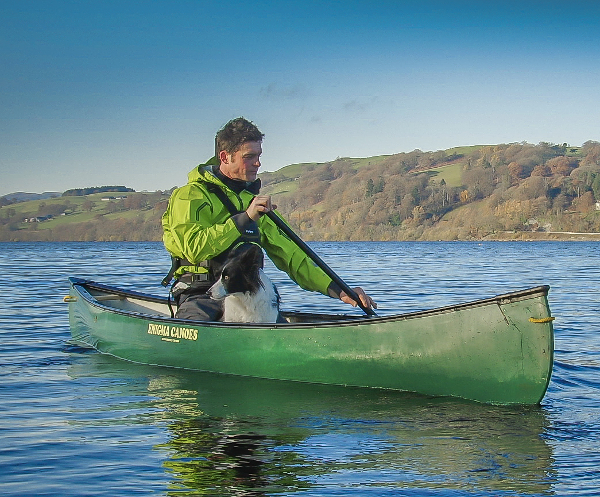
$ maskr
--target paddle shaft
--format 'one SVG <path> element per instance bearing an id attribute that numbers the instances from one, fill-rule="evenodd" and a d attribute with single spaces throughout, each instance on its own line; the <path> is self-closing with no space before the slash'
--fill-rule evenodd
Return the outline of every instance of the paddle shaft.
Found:
<path id="1" fill-rule="evenodd" d="M 301 249 L 312 259 L 314 263 L 326 273 L 350 298 L 352 298 L 365 313 L 370 316 L 376 316 L 376 313 L 371 309 L 363 304 L 356 292 L 351 288 L 313 251 L 274 211 L 270 211 L 265 214 L 277 225 L 277 227 L 285 234 Z"/>

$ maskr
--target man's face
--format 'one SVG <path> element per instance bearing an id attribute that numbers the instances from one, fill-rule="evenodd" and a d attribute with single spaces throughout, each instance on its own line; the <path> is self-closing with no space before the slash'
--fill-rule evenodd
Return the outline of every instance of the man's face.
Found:
<path id="1" fill-rule="evenodd" d="M 256 180 L 260 165 L 260 157 L 262 153 L 262 149 L 260 140 L 255 142 L 245 142 L 236 153 L 229 154 L 225 151 L 221 151 L 219 155 L 221 172 L 226 176 L 232 179 L 251 182 Z"/>

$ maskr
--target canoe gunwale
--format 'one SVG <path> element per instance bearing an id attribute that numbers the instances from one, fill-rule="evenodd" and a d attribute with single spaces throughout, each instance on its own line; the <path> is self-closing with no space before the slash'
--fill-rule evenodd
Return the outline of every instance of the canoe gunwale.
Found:
<path id="1" fill-rule="evenodd" d="M 292 311 L 288 312 L 283 312 L 284 316 L 296 317 L 301 320 L 283 323 L 228 323 L 212 321 L 204 321 L 173 318 L 169 316 L 143 313 L 131 310 L 120 309 L 106 304 L 106 300 L 98 299 L 88 291 L 92 290 L 112 294 L 119 297 L 129 298 L 167 305 L 167 298 L 112 286 L 70 276 L 69 281 L 74 290 L 90 305 L 112 313 L 157 321 L 164 321 L 172 323 L 206 327 L 240 328 L 240 324 L 245 328 L 303 328 L 353 326 L 375 323 L 382 323 L 415 319 L 438 314 L 449 313 L 477 307 L 495 305 L 501 306 L 539 296 L 547 297 L 550 286 L 543 285 L 479 300 L 436 308 L 388 316 L 369 316 L 333 315 Z M 303 317 L 311 320 L 306 322 L 301 321 Z"/>

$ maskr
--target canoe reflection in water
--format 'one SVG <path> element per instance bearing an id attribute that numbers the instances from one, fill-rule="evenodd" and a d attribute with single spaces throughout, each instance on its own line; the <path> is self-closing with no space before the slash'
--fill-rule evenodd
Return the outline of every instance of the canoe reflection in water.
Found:
<path id="1" fill-rule="evenodd" d="M 230 428 L 237 428 L 235 424 L 222 420 L 193 419 L 195 420 L 177 420 L 168 426 L 173 438 L 166 444 L 155 447 L 167 449 L 173 453 L 172 457 L 164 462 L 164 468 L 176 478 L 170 487 L 203 491 L 220 488 L 226 495 L 228 489 L 265 489 L 269 482 L 262 476 L 266 473 L 263 469 L 264 461 L 261 452 L 266 436 L 253 433 L 226 433 Z"/>
<path id="2" fill-rule="evenodd" d="M 552 483 L 552 449 L 543 439 L 548 422 L 543 408 L 536 406 L 493 406 L 446 398 L 436 398 L 398 392 L 265 380 L 134 365 L 99 354 L 88 354 L 73 376 L 94 374 L 94 368 L 102 378 L 134 378 L 138 381 L 120 381 L 111 385 L 115 403 L 123 410 L 123 398 L 133 398 L 131 409 L 139 410 L 141 397 L 147 413 L 136 417 L 137 422 L 166 427 L 167 440 L 153 445 L 163 455 L 162 464 L 171 481 L 169 487 L 175 495 L 265 495 L 303 489 L 324 495 L 334 490 L 368 488 L 387 492 L 391 489 L 468 489 L 475 495 L 501 490 L 514 492 L 520 495 L 550 493 Z"/>

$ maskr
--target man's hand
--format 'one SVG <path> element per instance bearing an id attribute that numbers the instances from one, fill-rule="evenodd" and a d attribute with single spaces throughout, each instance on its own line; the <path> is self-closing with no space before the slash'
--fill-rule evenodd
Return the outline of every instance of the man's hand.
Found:
<path id="1" fill-rule="evenodd" d="M 353 289 L 360 299 L 363 305 L 368 309 L 377 308 L 377 304 L 372 300 L 372 298 L 367 295 L 362 288 L 358 287 Z M 340 300 L 353 306 L 353 307 L 357 307 L 358 303 L 347 295 L 343 290 L 340 294 Z"/>
<path id="2" fill-rule="evenodd" d="M 261 214 L 272 211 L 278 207 L 274 204 L 272 204 L 271 196 L 267 195 L 256 195 L 246 211 L 249 217 L 255 222 L 259 220 Z"/>

